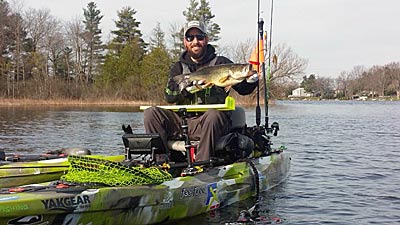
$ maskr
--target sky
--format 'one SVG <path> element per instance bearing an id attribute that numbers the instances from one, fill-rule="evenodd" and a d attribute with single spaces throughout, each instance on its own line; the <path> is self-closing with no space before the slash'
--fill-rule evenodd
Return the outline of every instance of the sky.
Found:
<path id="1" fill-rule="evenodd" d="M 400 12 L 400 0 L 274 0 L 273 4 L 272 27 L 272 45 L 284 44 L 289 47 L 300 57 L 308 60 L 308 65 L 305 71 L 305 75 L 314 74 L 320 77 L 326 77 L 337 78 L 342 71 L 350 72 L 355 66 L 364 66 L 368 69 L 375 65 L 384 65 L 388 63 L 400 61 Z M 183 25 L 185 18 L 182 13 L 189 5 L 189 0 L 132 0 L 128 1 L 120 0 L 97 0 L 96 3 L 103 16 L 101 27 L 104 35 L 109 37 L 110 31 L 115 29 L 114 21 L 118 19 L 117 11 L 129 6 L 137 11 L 135 18 L 141 23 L 139 27 L 147 41 L 158 21 L 167 38 L 172 25 Z M 257 38 L 258 0 L 209 0 L 212 13 L 216 16 L 212 21 L 220 25 L 221 30 L 219 43 L 234 45 L 247 40 Z M 82 0 L 21 0 L 24 4 L 25 9 L 33 8 L 38 9 L 48 8 L 52 15 L 64 21 L 68 21 L 78 17 L 83 17 L 83 10 L 90 1 Z M 264 30 L 269 31 L 271 14 L 271 0 L 260 0 L 260 17 L 265 20 Z"/>

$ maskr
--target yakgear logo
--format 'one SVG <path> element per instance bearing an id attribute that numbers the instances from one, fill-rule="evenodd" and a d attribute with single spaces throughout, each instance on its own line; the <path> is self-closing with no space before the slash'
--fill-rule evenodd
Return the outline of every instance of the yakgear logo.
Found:
<path id="1" fill-rule="evenodd" d="M 44 200 L 41 200 L 46 210 L 47 209 L 58 209 L 65 210 L 74 209 L 78 206 L 88 205 L 91 203 L 88 195 L 84 195 L 80 196 L 79 195 L 77 196 L 70 197 L 64 198 L 60 198 Z"/>

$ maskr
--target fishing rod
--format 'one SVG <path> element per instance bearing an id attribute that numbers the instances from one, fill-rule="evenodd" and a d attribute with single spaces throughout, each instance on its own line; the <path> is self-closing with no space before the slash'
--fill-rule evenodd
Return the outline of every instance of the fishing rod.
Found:
<path id="1" fill-rule="evenodd" d="M 260 0 L 258 0 L 258 13 L 257 11 L 258 18 L 257 45 L 257 64 L 259 69 L 261 69 L 264 87 L 264 96 L 265 118 L 265 128 L 267 128 L 268 130 L 269 124 L 268 102 L 269 98 L 269 82 L 271 70 L 271 51 L 272 39 L 273 5 L 273 0 L 271 0 L 271 6 L 270 29 L 270 39 L 268 49 L 268 70 L 267 75 L 265 69 L 265 61 L 260 62 L 260 39 L 262 39 L 264 33 L 263 28 L 264 22 L 262 18 L 260 18 Z M 260 89 L 258 84 L 257 89 L 257 95 L 256 118 L 256 125 L 259 126 L 261 122 L 261 114 L 260 101 L 259 103 L 260 97 Z"/>
<path id="2" fill-rule="evenodd" d="M 265 106 L 265 125 L 266 127 L 270 126 L 268 124 L 269 117 L 268 116 L 268 105 L 269 93 L 269 89 L 266 88 L 269 87 L 269 84 L 271 72 L 271 56 L 272 48 L 271 50 L 272 42 L 272 34 L 273 16 L 274 0 L 271 0 L 270 19 L 269 39 L 269 43 L 267 51 L 268 51 L 268 66 L 267 79 L 265 76 L 265 65 L 263 69 L 264 69 L 263 74 L 264 72 L 264 84 Z"/>
<path id="3" fill-rule="evenodd" d="M 264 87 L 264 103 L 265 111 L 265 128 L 268 128 L 269 124 L 268 123 L 269 118 L 268 115 L 268 86 L 265 69 L 265 61 L 260 62 L 260 44 L 260 39 L 264 41 L 264 32 L 263 28 L 264 22 L 262 18 L 260 16 L 260 0 L 258 0 L 258 19 L 257 24 L 258 22 L 257 41 L 257 61 L 258 71 L 261 69 Z M 261 122 L 261 110 L 259 101 L 260 95 L 260 89 L 258 84 L 257 89 L 257 96 L 256 117 L 256 125 L 259 126 Z M 270 59 L 269 61 L 269 69 L 270 67 Z M 261 49 L 263 52 L 264 50 L 265 49 Z M 272 19 L 272 15 L 271 13 L 271 17 Z M 264 53 L 262 53 L 263 55 L 264 57 Z"/>
<path id="4" fill-rule="evenodd" d="M 257 22 L 258 26 L 257 35 L 257 45 L 256 49 L 257 59 L 257 70 L 259 73 L 260 63 L 259 51 L 260 52 L 259 46 L 260 38 L 259 33 L 260 29 L 262 30 L 263 21 L 262 23 L 259 22 L 263 20 L 260 19 L 260 0 L 258 0 L 257 13 Z M 257 96 L 256 115 L 256 126 L 259 127 L 261 122 L 261 117 L 260 98 L 260 84 L 258 84 L 257 87 Z"/>

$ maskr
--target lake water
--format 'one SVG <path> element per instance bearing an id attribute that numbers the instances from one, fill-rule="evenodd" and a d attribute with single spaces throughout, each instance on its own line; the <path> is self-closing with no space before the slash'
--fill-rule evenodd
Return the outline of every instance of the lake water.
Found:
<path id="1" fill-rule="evenodd" d="M 284 145 L 292 155 L 292 165 L 289 178 L 281 185 L 268 192 L 263 193 L 260 201 L 261 213 L 266 218 L 261 224 L 358 224 L 400 224 L 400 102 L 358 101 L 322 101 L 318 102 L 296 101 L 279 101 L 269 108 L 270 123 L 276 120 L 280 125 L 279 135 L 273 139 L 276 147 Z M 85 147 L 97 154 L 123 154 L 122 133 L 121 124 L 132 124 L 134 132 L 143 133 L 143 115 L 136 108 L 80 107 L 4 107 L 0 108 L 0 149 L 7 152 L 36 153 L 68 147 Z M 235 222 L 241 210 L 247 209 L 255 203 L 255 199 L 250 199 L 208 214 L 176 222 L 173 224 L 225 224 Z M 246 108 L 248 125 L 254 125 L 255 120 L 254 108 Z"/>

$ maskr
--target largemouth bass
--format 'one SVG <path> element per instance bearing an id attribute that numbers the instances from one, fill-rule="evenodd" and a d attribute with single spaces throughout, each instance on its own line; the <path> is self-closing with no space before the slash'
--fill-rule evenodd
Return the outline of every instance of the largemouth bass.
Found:
<path id="1" fill-rule="evenodd" d="M 224 87 L 226 91 L 232 86 L 241 82 L 245 79 L 257 73 L 257 71 L 253 70 L 251 64 L 219 64 L 221 65 L 210 66 L 201 68 L 193 73 L 178 75 L 173 78 L 178 85 L 181 91 L 184 89 L 192 93 L 215 85 L 220 87 Z M 191 85 L 194 83 L 202 83 L 198 85 Z"/>

